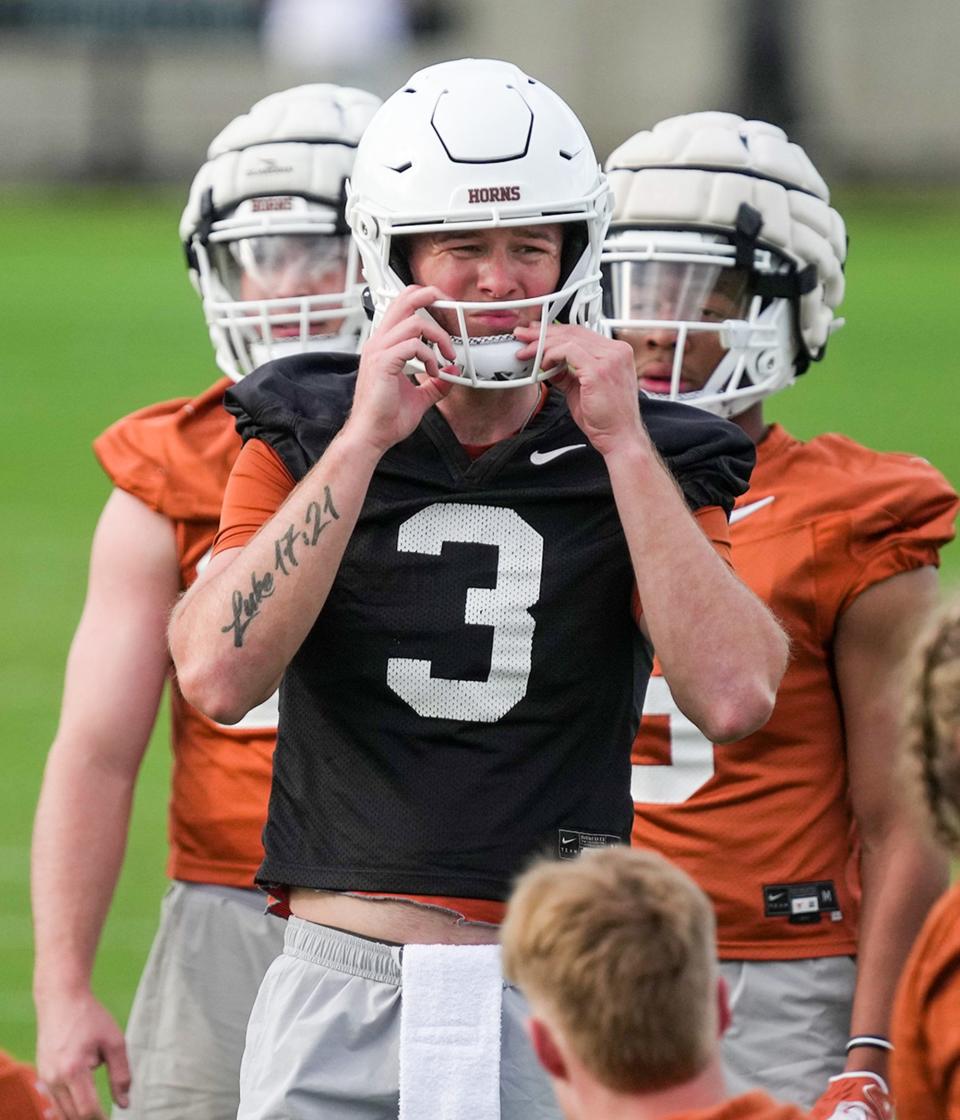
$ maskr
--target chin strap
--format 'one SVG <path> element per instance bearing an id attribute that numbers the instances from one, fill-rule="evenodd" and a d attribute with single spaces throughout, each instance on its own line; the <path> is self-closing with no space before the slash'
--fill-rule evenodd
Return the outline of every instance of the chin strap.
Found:
<path id="1" fill-rule="evenodd" d="M 194 232 L 184 245 L 188 269 L 199 272 L 199 265 L 193 245 L 194 237 L 198 238 L 201 244 L 207 244 L 214 223 L 220 218 L 213 201 L 213 188 L 207 188 L 202 195 L 200 205 L 200 217 Z"/>
<path id="2" fill-rule="evenodd" d="M 370 287 L 369 285 L 365 285 L 361 293 L 361 305 L 368 320 L 372 323 L 375 315 L 375 307 Z"/>
<path id="3" fill-rule="evenodd" d="M 785 299 L 790 302 L 797 317 L 800 298 L 817 289 L 818 277 L 816 266 L 812 261 L 799 271 L 792 262 L 788 262 L 787 270 L 773 274 L 759 273 L 755 268 L 755 255 L 763 222 L 761 213 L 744 201 L 738 209 L 733 238 L 735 253 L 735 267 L 748 271 L 752 290 L 764 300 Z M 810 358 L 802 344 L 794 362 L 797 376 L 806 371 L 810 363 Z"/>
<path id="4" fill-rule="evenodd" d="M 746 202 L 740 204 L 737 215 L 733 240 L 736 255 L 735 266 L 750 273 L 754 291 L 764 298 L 779 298 L 796 299 L 814 290 L 818 283 L 816 265 L 812 262 L 799 271 L 791 263 L 788 271 L 775 274 L 760 274 L 755 271 L 754 257 L 763 223 L 762 214 Z"/>

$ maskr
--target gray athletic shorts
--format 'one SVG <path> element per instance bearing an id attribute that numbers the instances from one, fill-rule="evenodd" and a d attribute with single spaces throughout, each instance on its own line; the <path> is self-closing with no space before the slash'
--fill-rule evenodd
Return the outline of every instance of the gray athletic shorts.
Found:
<path id="1" fill-rule="evenodd" d="M 113 1120 L 235 1120 L 239 1103 L 239 1073 L 247 1021 L 263 974 L 282 950 L 284 921 L 264 913 L 265 897 L 257 891 L 174 881 L 162 902 L 160 925 L 136 993 L 125 1034 L 133 1078 L 129 1110 L 114 1109 Z"/>
<path id="2" fill-rule="evenodd" d="M 847 955 L 786 961 L 722 961 L 720 966 L 731 996 L 732 1023 L 721 1044 L 728 1086 L 732 1094 L 740 1094 L 759 1087 L 778 1099 L 809 1109 L 826 1088 L 828 1079 L 843 1070 L 856 974 L 855 961 Z"/>
<path id="3" fill-rule="evenodd" d="M 289 919 L 283 955 L 270 966 L 251 1013 L 241 1075 L 241 1105 L 237 1120 L 397 1120 L 399 1105 L 399 1054 L 402 948 L 293 918 Z M 561 1120 L 552 1090 L 528 1042 L 524 1026 L 528 1008 L 518 991 L 505 983 L 502 996 L 500 1091 L 502 1120 Z"/>

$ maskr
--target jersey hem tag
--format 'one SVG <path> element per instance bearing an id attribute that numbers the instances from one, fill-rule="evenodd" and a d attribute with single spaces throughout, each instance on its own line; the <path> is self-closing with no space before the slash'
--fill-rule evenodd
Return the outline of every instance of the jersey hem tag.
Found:
<path id="1" fill-rule="evenodd" d="M 791 924 L 810 924 L 819 923 L 823 914 L 827 913 L 833 921 L 843 920 L 833 881 L 824 880 L 802 883 L 763 885 L 764 916 L 774 918 L 787 918 Z"/>
<path id="2" fill-rule="evenodd" d="M 565 829 L 558 829 L 557 846 L 557 856 L 561 859 L 573 859 L 583 851 L 590 848 L 599 848 L 626 843 L 621 837 L 616 835 Z"/>

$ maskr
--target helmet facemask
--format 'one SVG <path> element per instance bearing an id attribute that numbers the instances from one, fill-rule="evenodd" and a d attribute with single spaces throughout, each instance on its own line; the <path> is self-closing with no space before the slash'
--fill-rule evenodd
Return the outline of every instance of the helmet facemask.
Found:
<path id="1" fill-rule="evenodd" d="M 755 248 L 748 268 L 739 266 L 735 247 L 722 235 L 689 231 L 618 229 L 607 237 L 602 258 L 604 294 L 604 330 L 630 343 L 636 352 L 640 385 L 649 393 L 691 403 L 723 416 L 734 416 L 793 380 L 799 346 L 794 329 L 794 314 L 788 299 L 763 296 L 764 278 L 788 273 L 790 264 L 769 249 Z"/>
<path id="2" fill-rule="evenodd" d="M 599 270 L 590 271 L 590 241 L 583 222 L 561 224 L 560 279 L 551 292 L 529 298 L 502 300 L 441 300 L 419 313 L 436 321 L 432 311 L 443 312 L 456 356 L 454 363 L 448 363 L 435 347 L 441 379 L 478 388 L 506 388 L 531 384 L 549 377 L 553 371 L 540 369 L 547 325 L 556 321 L 579 323 L 596 322 L 600 299 Z M 471 312 L 514 312 L 524 323 L 540 323 L 536 356 L 522 361 L 515 356 L 527 344 L 518 340 L 513 333 L 489 334 L 471 333 L 467 318 Z M 389 248 L 389 288 L 371 291 L 375 306 L 384 305 L 407 284 L 415 282 L 407 259 L 408 233 L 394 237 Z M 441 228 L 433 227 L 431 233 L 476 232 L 476 225 L 453 226 L 446 222 Z M 560 224 L 541 220 L 505 223 L 522 228 Z M 451 317 L 455 319 L 456 326 L 450 326 Z"/>
<path id="3" fill-rule="evenodd" d="M 193 246 L 204 312 L 221 368 L 236 380 L 270 360 L 296 353 L 338 350 L 355 351 L 367 321 L 363 312 L 357 249 L 329 206 L 297 197 L 282 196 L 244 200 L 227 216 L 211 223 L 208 234 L 194 238 Z"/>

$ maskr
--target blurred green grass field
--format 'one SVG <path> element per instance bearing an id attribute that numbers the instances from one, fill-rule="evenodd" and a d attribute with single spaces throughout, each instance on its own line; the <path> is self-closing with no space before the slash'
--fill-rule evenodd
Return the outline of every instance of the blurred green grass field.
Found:
<path id="1" fill-rule="evenodd" d="M 45 754 L 55 730 L 65 653 L 82 604 L 90 534 L 109 487 L 90 452 L 90 440 L 113 419 L 153 400 L 199 392 L 214 376 L 212 356 L 196 298 L 189 286 L 176 231 L 182 199 L 174 193 L 20 193 L 0 196 L 0 308 L 4 309 L 0 358 L 5 405 L 0 455 L 4 534 L 0 575 L 4 587 L 0 685 L 3 763 L 0 802 L 0 1045 L 26 1060 L 34 1055 L 34 1019 L 30 992 L 32 959 L 28 890 L 29 837 Z M 845 328 L 832 340 L 829 357 L 768 407 L 770 413 L 802 437 L 836 429 L 877 448 L 906 450 L 926 456 L 960 486 L 960 463 L 956 260 L 960 254 L 960 198 L 950 192 L 845 193 L 835 200 L 848 221 L 851 243 Z M 168 754 L 165 716 L 145 760 L 124 872 L 100 950 L 94 983 L 100 996 L 123 1022 L 154 929 L 164 878 Z M 960 545 L 945 550 L 944 584 L 960 584 Z"/>

